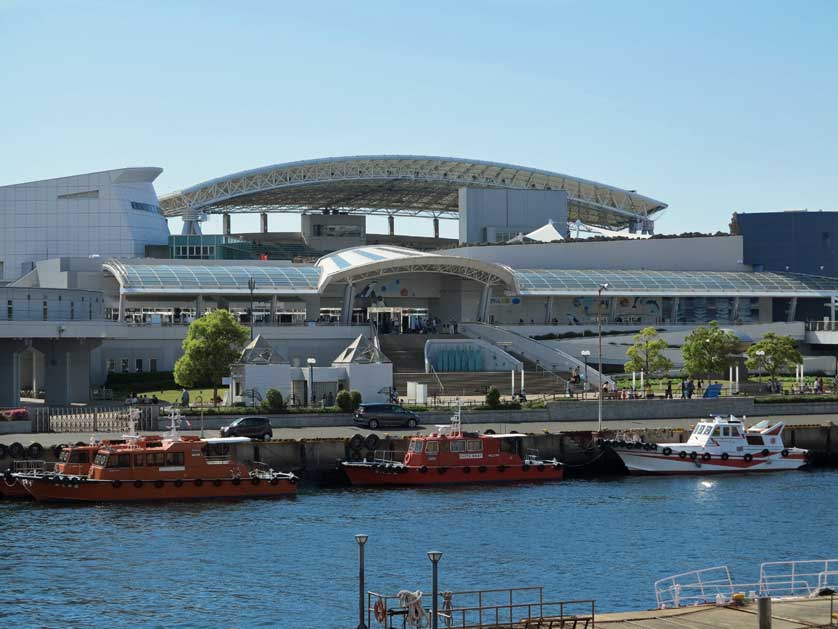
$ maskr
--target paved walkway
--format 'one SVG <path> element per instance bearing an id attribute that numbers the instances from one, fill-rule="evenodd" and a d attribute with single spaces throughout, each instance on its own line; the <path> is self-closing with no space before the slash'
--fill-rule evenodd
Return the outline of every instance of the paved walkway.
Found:
<path id="1" fill-rule="evenodd" d="M 608 614 L 597 614 L 595 625 L 614 629 L 755 629 L 759 626 L 755 604 L 743 607 L 726 607 L 706 606 L 642 612 L 631 612 Z M 838 601 L 834 602 L 835 608 L 831 609 L 831 601 L 829 597 L 791 601 L 773 601 L 772 610 L 772 629 L 801 629 L 805 628 L 838 626 L 838 620 L 832 621 L 831 614 L 838 610 Z"/>

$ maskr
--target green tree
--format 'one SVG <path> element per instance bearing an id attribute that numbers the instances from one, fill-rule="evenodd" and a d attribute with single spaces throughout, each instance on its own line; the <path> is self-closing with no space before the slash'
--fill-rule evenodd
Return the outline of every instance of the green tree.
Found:
<path id="1" fill-rule="evenodd" d="M 285 407 L 285 403 L 282 395 L 280 391 L 274 388 L 269 388 L 266 393 L 265 398 L 262 402 L 262 405 L 265 410 L 276 412 L 282 411 Z"/>
<path id="2" fill-rule="evenodd" d="M 362 394 L 356 390 L 352 390 L 350 393 L 350 397 L 352 404 L 352 409 L 357 410 L 360 406 L 362 402 Z"/>
<path id="3" fill-rule="evenodd" d="M 491 387 L 487 392 L 485 398 L 485 402 L 488 407 L 493 408 L 497 408 L 500 404 L 500 394 L 499 390 L 495 387 Z"/>
<path id="4" fill-rule="evenodd" d="M 211 386 L 214 391 L 213 399 L 218 398 L 218 391 L 222 378 L 230 374 L 230 366 L 240 355 L 242 348 L 249 338 L 249 332 L 247 328 L 239 324 L 227 310 L 220 309 L 196 319 L 190 324 L 187 335 L 182 344 L 184 354 L 175 362 L 174 377 L 177 384 L 184 387 Z"/>
<path id="5" fill-rule="evenodd" d="M 720 329 L 716 321 L 711 321 L 708 326 L 695 328 L 686 338 L 682 348 L 682 353 L 685 365 L 684 369 L 691 377 L 702 376 L 708 378 L 714 376 L 723 376 L 727 370 L 734 362 L 734 355 L 739 351 L 739 340 L 736 335 L 729 331 Z"/>
<path id="6" fill-rule="evenodd" d="M 657 330 L 653 327 L 646 327 L 633 337 L 634 343 L 626 352 L 630 359 L 623 365 L 626 372 L 644 371 L 647 377 L 664 374 L 673 368 L 673 362 L 662 353 L 667 347 L 667 342 L 658 336 Z"/>
<path id="7" fill-rule="evenodd" d="M 353 405 L 352 398 L 350 392 L 344 389 L 344 390 L 339 391 L 336 397 L 336 404 L 342 411 L 347 412 L 351 412 L 353 409 Z"/>
<path id="8" fill-rule="evenodd" d="M 802 363 L 802 356 L 798 349 L 795 341 L 792 337 L 779 335 L 768 331 L 760 341 L 751 345 L 747 351 L 746 367 L 752 371 L 763 371 L 771 376 L 771 380 L 775 381 L 779 372 L 789 367 Z"/>

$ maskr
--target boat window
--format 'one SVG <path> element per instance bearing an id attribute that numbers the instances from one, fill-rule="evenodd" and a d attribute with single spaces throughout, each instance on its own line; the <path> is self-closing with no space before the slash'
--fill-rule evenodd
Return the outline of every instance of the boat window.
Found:
<path id="1" fill-rule="evenodd" d="M 75 451 L 70 453 L 69 462 L 78 463 L 89 463 L 89 453 L 86 451 Z"/>
<path id="2" fill-rule="evenodd" d="M 130 467 L 131 463 L 131 458 L 129 454 L 113 454 L 108 457 L 108 463 L 107 467 L 111 468 L 126 467 Z"/>
<path id="3" fill-rule="evenodd" d="M 729 428 L 725 426 L 725 427 L 720 428 L 722 429 L 722 436 L 724 437 L 728 437 L 729 435 Z"/>
<path id="4" fill-rule="evenodd" d="M 162 452 L 157 452 L 155 453 L 148 453 L 146 456 L 146 466 L 163 466 L 165 463 L 165 454 Z"/>
<path id="5" fill-rule="evenodd" d="M 703 433 L 707 435 L 708 435 L 712 432 L 713 428 L 713 426 L 711 425 L 704 425 L 704 428 Z"/>
<path id="6" fill-rule="evenodd" d="M 747 435 L 747 441 L 749 445 L 764 445 L 764 441 L 762 436 L 756 435 Z"/>
<path id="7" fill-rule="evenodd" d="M 429 441 L 426 443 L 425 452 L 428 454 L 437 454 L 439 451 L 439 441 Z"/>
<path id="8" fill-rule="evenodd" d="M 94 464 L 98 466 L 103 466 L 106 464 L 107 460 L 107 456 L 106 454 L 102 454 L 100 453 L 95 457 Z"/>
<path id="9" fill-rule="evenodd" d="M 167 452 L 166 455 L 166 466 L 184 466 L 184 457 L 182 452 Z"/>
<path id="10" fill-rule="evenodd" d="M 737 437 L 741 436 L 740 432 L 738 427 L 734 426 L 730 427 L 731 436 L 733 437 Z"/>
<path id="11" fill-rule="evenodd" d="M 60 457 L 60 461 L 63 462 L 67 462 L 69 459 L 70 451 L 66 450 L 62 450 Z"/>
<path id="12" fill-rule="evenodd" d="M 458 453 L 465 452 L 465 445 L 466 445 L 464 440 L 456 440 L 450 442 L 450 451 L 453 453 Z"/>
<path id="13" fill-rule="evenodd" d="M 478 452 L 482 451 L 483 447 L 481 440 L 477 439 L 478 440 L 469 440 L 467 443 L 467 452 Z"/>
<path id="14" fill-rule="evenodd" d="M 417 439 L 411 441 L 409 447 L 409 451 L 415 453 L 420 453 L 422 450 L 422 441 Z"/>
<path id="15" fill-rule="evenodd" d="M 134 456 L 134 466 L 136 467 L 143 466 L 144 462 L 144 458 L 142 454 L 138 454 Z"/>
<path id="16" fill-rule="evenodd" d="M 721 427 L 717 426 L 716 426 L 713 432 L 713 436 L 718 437 L 722 436 L 721 435 Z"/>

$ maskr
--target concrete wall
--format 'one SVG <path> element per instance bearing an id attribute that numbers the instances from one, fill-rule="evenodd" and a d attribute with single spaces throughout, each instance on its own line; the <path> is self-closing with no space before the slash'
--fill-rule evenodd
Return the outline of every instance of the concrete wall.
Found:
<path id="1" fill-rule="evenodd" d="M 387 392 L 393 385 L 393 368 L 392 363 L 375 363 L 369 364 L 350 363 L 339 366 L 344 367 L 349 381 L 349 389 L 361 392 L 362 399 L 364 403 L 389 401 Z"/>
<path id="2" fill-rule="evenodd" d="M 741 236 L 707 237 L 594 242 L 583 241 L 543 244 L 484 246 L 480 247 L 464 247 L 446 250 L 446 254 L 505 264 L 515 268 L 562 269 L 642 269 L 667 271 L 692 270 L 715 271 L 746 271 L 751 269 L 743 263 L 743 241 Z"/>
<path id="3" fill-rule="evenodd" d="M 484 188 L 459 188 L 459 214 L 460 243 L 504 242 L 518 233 L 527 233 L 545 225 L 552 219 L 560 233 L 566 236 L 568 215 L 567 192 L 552 190 L 528 190 Z"/>

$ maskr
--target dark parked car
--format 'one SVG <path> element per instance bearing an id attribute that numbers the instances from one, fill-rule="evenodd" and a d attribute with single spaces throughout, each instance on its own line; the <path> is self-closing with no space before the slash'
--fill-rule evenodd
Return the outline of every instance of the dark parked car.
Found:
<path id="1" fill-rule="evenodd" d="M 230 437 L 234 436 L 249 437 L 253 439 L 262 439 L 266 440 L 271 439 L 273 435 L 270 420 L 263 417 L 242 417 L 235 420 L 228 425 L 221 427 L 220 431 L 221 437 Z"/>
<path id="2" fill-rule="evenodd" d="M 355 414 L 354 418 L 355 424 L 364 425 L 373 430 L 386 426 L 415 428 L 419 422 L 419 417 L 414 413 L 397 404 L 383 403 L 376 403 L 372 404 L 361 404 Z"/>

